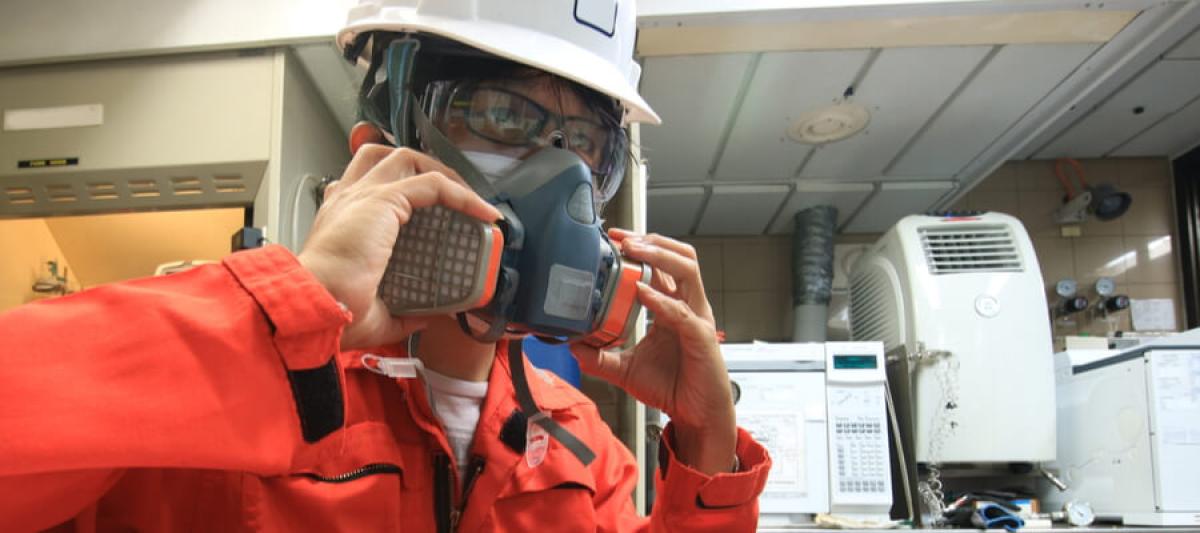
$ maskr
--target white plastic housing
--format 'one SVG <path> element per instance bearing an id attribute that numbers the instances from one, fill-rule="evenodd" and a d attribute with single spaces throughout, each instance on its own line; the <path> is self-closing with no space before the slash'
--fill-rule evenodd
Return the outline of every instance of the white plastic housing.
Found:
<path id="1" fill-rule="evenodd" d="M 1042 462 L 1055 458 L 1055 396 L 1050 323 L 1043 291 L 1043 279 L 1030 239 L 1019 221 L 1008 215 L 990 213 L 962 217 L 908 216 L 895 225 L 856 261 L 851 273 L 851 339 L 883 341 L 887 352 L 902 346 L 907 354 L 918 354 L 920 350 L 949 352 L 953 355 L 910 365 L 915 451 L 918 462 L 969 463 Z M 934 448 L 935 433 L 943 436 Z"/>

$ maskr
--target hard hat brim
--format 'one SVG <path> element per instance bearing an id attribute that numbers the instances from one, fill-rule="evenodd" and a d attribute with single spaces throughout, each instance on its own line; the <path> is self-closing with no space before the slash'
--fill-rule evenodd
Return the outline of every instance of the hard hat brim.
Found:
<path id="1" fill-rule="evenodd" d="M 359 20 L 341 30 L 336 37 L 339 49 L 344 50 L 361 32 L 376 31 L 427 33 L 454 40 L 496 56 L 530 66 L 578 83 L 619 100 L 625 109 L 623 124 L 638 123 L 661 124 L 661 119 L 637 92 L 637 88 L 629 82 L 630 77 L 637 79 L 637 73 L 621 73 L 610 63 L 573 43 L 551 36 L 517 28 L 504 24 L 480 20 L 466 21 L 423 14 L 421 22 L 400 22 L 373 17 Z"/>

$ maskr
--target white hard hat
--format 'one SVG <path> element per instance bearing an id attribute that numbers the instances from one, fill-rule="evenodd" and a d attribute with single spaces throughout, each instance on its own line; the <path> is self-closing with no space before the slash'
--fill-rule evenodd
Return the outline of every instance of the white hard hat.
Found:
<path id="1" fill-rule="evenodd" d="M 491 54 L 557 75 L 617 99 L 624 108 L 623 123 L 642 122 L 658 124 L 661 120 L 636 91 L 641 67 L 632 59 L 636 33 L 636 12 L 633 0 L 362 0 L 350 12 L 347 24 L 337 35 L 338 46 L 343 51 L 354 42 L 359 33 L 374 31 L 428 33 L 459 42 Z"/>

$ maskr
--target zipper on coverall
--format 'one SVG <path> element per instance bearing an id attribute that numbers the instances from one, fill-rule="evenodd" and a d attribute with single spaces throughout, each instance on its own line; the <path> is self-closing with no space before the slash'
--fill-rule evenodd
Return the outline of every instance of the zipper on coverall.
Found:
<path id="1" fill-rule="evenodd" d="M 463 489 L 461 493 L 456 493 L 457 476 L 454 470 L 454 466 L 446 455 L 438 454 L 433 457 L 434 469 L 435 512 L 438 533 L 451 533 L 457 530 L 458 524 L 470 493 L 475 481 L 485 466 L 485 462 L 481 457 L 475 456 L 471 457 L 469 470 L 463 484 Z"/>

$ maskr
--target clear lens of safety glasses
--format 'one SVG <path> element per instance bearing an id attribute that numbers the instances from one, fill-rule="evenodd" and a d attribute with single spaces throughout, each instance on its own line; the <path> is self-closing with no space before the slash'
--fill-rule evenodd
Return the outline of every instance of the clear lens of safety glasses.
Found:
<path id="1" fill-rule="evenodd" d="M 600 120 L 588 117 L 562 116 L 551 112 L 531 98 L 511 89 L 494 85 L 465 82 L 433 82 L 427 88 L 425 99 L 427 111 L 436 126 L 463 149 L 492 152 L 522 159 L 543 146 L 554 146 L 570 150 L 580 156 L 593 172 L 597 203 L 602 204 L 611 199 L 619 187 L 624 170 L 627 139 L 622 128 L 605 126 Z"/>

